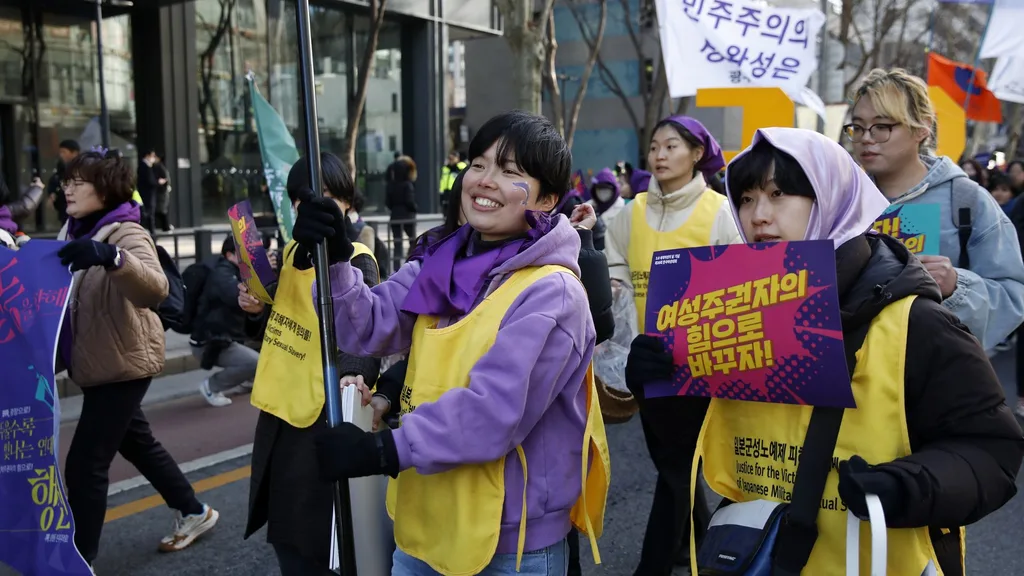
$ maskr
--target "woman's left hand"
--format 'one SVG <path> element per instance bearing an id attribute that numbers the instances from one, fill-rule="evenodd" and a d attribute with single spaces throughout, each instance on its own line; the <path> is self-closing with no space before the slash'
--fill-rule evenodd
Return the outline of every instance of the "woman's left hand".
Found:
<path id="1" fill-rule="evenodd" d="M 570 223 L 577 228 L 583 228 L 588 230 L 592 229 L 597 222 L 597 217 L 596 212 L 593 206 L 587 203 L 583 203 L 575 207 L 570 218 Z"/>
<path id="2" fill-rule="evenodd" d="M 105 268 L 112 268 L 117 254 L 117 249 L 115 245 L 99 242 L 89 239 L 79 239 L 70 242 L 62 248 L 58 253 L 61 259 L 62 265 L 70 265 L 72 272 L 83 270 L 96 266 L 101 266 Z"/>

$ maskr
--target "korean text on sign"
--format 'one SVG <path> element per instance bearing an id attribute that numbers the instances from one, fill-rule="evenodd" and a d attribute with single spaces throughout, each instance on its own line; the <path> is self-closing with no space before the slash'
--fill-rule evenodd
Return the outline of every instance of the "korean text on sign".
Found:
<path id="1" fill-rule="evenodd" d="M 694 95 L 700 88 L 719 88 L 734 85 L 761 86 L 777 86 L 789 91 L 798 91 L 817 67 L 816 45 L 812 41 L 825 21 L 824 13 L 814 8 L 779 8 L 748 0 L 681 0 L 657 4 L 662 46 L 666 64 L 671 96 L 676 97 Z"/>
<path id="2" fill-rule="evenodd" d="M 693 377 L 710 376 L 717 373 L 728 375 L 734 371 L 750 371 L 774 365 L 772 341 L 765 338 L 762 309 L 780 303 L 805 297 L 807 293 L 807 270 L 782 275 L 778 274 L 698 295 L 663 306 L 658 313 L 657 329 L 661 332 L 685 327 L 687 342 L 687 360 Z"/>

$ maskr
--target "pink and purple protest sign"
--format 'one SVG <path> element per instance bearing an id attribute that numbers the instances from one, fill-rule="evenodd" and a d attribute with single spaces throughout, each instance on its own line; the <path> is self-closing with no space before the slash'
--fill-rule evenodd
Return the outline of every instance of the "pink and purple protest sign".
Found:
<path id="1" fill-rule="evenodd" d="M 0 380 L 0 527 L 0 565 L 6 564 L 21 573 L 43 576 L 60 575 L 92 575 L 91 571 L 73 543 L 75 527 L 58 462 L 60 407 L 56 394 L 54 368 L 58 339 L 67 306 L 73 276 L 56 254 L 65 242 L 32 240 L 17 252 L 0 247 L 0 363 L 5 374 Z"/>
<path id="2" fill-rule="evenodd" d="M 273 304 L 273 300 L 266 288 L 276 281 L 276 277 L 253 216 L 249 200 L 245 200 L 229 208 L 228 215 L 231 223 L 235 244 L 238 248 L 239 266 L 240 273 L 249 293 L 265 304 Z"/>
<path id="3" fill-rule="evenodd" d="M 837 288 L 834 248 L 832 241 L 807 241 L 803 242 L 718 246 L 655 252 L 649 279 L 646 326 L 647 334 L 663 336 L 677 366 L 672 381 L 651 383 L 646 388 L 647 398 L 682 395 L 765 402 L 834 407 L 855 407 L 845 356 Z"/>

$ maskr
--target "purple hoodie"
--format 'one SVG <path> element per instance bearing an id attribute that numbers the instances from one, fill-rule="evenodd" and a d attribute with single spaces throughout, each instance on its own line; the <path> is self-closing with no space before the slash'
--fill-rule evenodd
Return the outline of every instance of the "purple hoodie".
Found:
<path id="1" fill-rule="evenodd" d="M 468 388 L 449 391 L 435 403 L 424 403 L 402 418 L 402 426 L 394 432 L 401 470 L 414 468 L 421 474 L 440 473 L 464 464 L 491 462 L 505 455 L 505 500 L 497 553 L 516 553 L 524 479 L 515 447 L 521 444 L 529 461 L 526 552 L 543 548 L 563 540 L 570 529 L 570 511 L 580 494 L 582 445 L 586 419 L 584 377 L 592 357 L 596 336 L 586 294 L 581 283 L 558 273 L 543 278 L 525 290 L 503 319 L 493 346 L 473 367 Z M 416 316 L 400 310 L 421 265 L 415 260 L 402 266 L 392 277 L 371 289 L 363 283 L 361 272 L 346 262 L 330 267 L 338 347 L 345 352 L 362 356 L 385 356 L 409 350 Z M 489 295 L 514 271 L 531 266 L 558 264 L 578 274 L 579 235 L 561 214 L 553 229 L 527 249 L 494 268 L 484 292 Z M 443 326 L 459 320 L 453 317 L 440 320 Z"/>
<path id="2" fill-rule="evenodd" d="M 604 168 L 595 175 L 591 182 L 591 196 L 595 205 L 596 210 L 599 215 L 608 210 L 620 197 L 620 189 L 618 180 L 612 170 L 608 168 Z M 594 193 L 594 189 L 599 185 L 611 186 L 613 193 L 612 197 L 606 202 L 600 201 Z"/>
<path id="3" fill-rule="evenodd" d="M 14 222 L 9 207 L 4 206 L 0 208 L 0 230 L 3 230 L 13 235 L 17 233 L 18 229 L 18 225 Z"/>
<path id="4" fill-rule="evenodd" d="M 751 146 L 736 156 L 731 163 L 743 156 L 762 140 L 766 140 L 774 147 L 787 153 L 797 160 L 815 191 L 816 198 L 811 210 L 804 240 L 832 239 L 837 248 L 846 242 L 870 230 L 875 220 L 889 207 L 889 203 L 870 178 L 856 163 L 851 155 L 835 141 L 811 130 L 794 128 L 764 128 L 755 133 Z M 743 230 L 735 203 L 730 202 L 734 218 L 742 238 Z M 728 190 L 728 168 L 726 182 L 726 198 L 732 198 Z"/>
<path id="5" fill-rule="evenodd" d="M 649 182 L 652 176 L 651 173 L 644 170 L 635 169 L 630 177 L 630 187 L 634 196 L 637 194 L 648 191 L 649 186 Z"/>

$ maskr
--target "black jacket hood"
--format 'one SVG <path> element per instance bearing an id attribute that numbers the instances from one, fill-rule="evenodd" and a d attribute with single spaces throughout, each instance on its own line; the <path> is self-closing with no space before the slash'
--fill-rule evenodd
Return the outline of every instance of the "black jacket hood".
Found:
<path id="1" fill-rule="evenodd" d="M 850 332 L 871 321 L 886 306 L 900 299 L 914 295 L 940 302 L 942 298 L 939 287 L 920 261 L 909 252 L 904 245 L 892 237 L 873 233 L 863 235 L 847 242 L 836 251 L 837 269 L 841 315 L 844 332 Z"/>

